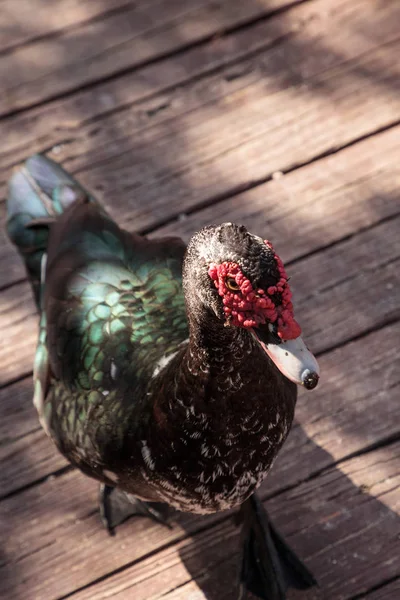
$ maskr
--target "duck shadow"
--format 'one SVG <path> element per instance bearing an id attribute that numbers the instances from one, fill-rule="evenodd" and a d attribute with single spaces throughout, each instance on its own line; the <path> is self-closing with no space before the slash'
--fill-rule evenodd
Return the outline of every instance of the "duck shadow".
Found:
<path id="1" fill-rule="evenodd" d="M 277 460 L 275 466 L 258 491 L 273 523 L 299 557 L 313 573 L 320 585 L 306 591 L 288 590 L 288 599 L 296 598 L 336 600 L 365 597 L 371 589 L 377 589 L 399 575 L 395 564 L 389 565 L 390 548 L 395 552 L 400 526 L 400 516 L 389 507 L 396 504 L 393 492 L 393 485 L 399 453 L 399 445 L 383 444 L 381 449 L 374 448 L 374 456 L 367 452 L 336 465 L 331 455 L 308 437 L 300 425 L 296 424 L 292 431 L 292 438 Z M 190 536 L 179 550 L 180 557 L 192 581 L 182 583 L 163 597 L 172 600 L 206 598 L 210 600 L 231 600 L 237 597 L 241 555 L 240 528 L 235 525 L 234 513 L 215 524 L 215 517 L 204 517 L 199 527 L 198 519 L 177 515 L 178 523 L 184 526 Z M 384 469 L 375 480 L 371 475 L 374 466 L 380 468 Z M 376 485 L 381 501 L 367 492 Z M 193 524 L 199 529 L 193 535 Z M 380 570 L 379 582 L 375 573 Z M 250 593 L 245 598 L 254 598 Z M 382 479 L 388 479 L 383 486 Z"/>

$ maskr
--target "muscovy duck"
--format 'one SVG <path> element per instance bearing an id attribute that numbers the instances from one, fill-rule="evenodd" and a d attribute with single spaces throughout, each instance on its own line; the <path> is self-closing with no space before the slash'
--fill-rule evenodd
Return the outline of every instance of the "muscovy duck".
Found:
<path id="1" fill-rule="evenodd" d="M 84 473 L 100 481 L 100 503 L 102 518 L 110 531 L 129 514 L 143 514 L 164 522 L 160 502 L 186 512 L 210 513 L 241 506 L 243 553 L 240 575 L 242 596 L 246 589 L 264 599 L 284 599 L 287 587 L 308 588 L 316 583 L 312 575 L 277 533 L 255 493 L 290 431 L 299 384 L 310 390 L 318 383 L 318 364 L 302 340 L 300 327 L 294 319 L 290 288 L 284 266 L 270 243 L 248 232 L 245 227 L 229 223 L 206 227 L 193 236 L 187 248 L 179 238 L 153 240 L 121 230 L 100 204 L 57 164 L 41 154 L 33 156 L 12 175 L 8 195 L 8 233 L 24 259 L 40 313 L 40 331 L 34 367 L 34 403 L 43 427 L 63 455 Z"/>

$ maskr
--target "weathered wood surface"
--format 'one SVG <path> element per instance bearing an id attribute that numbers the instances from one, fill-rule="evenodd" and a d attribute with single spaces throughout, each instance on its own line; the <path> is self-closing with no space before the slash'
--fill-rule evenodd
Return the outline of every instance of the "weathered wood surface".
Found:
<path id="1" fill-rule="evenodd" d="M 400 597 L 400 579 L 397 578 L 376 590 L 368 594 L 368 600 L 393 600 Z"/>
<path id="2" fill-rule="evenodd" d="M 222 103 L 223 97 L 256 84 L 265 97 L 270 92 L 288 93 L 285 88 L 303 89 L 306 99 L 308 83 L 317 97 L 328 94 L 337 82 L 328 82 L 336 67 L 347 63 L 348 71 L 353 72 L 356 81 L 370 79 L 369 85 L 374 86 L 376 94 L 396 85 L 388 76 L 391 72 L 384 72 L 375 53 L 381 46 L 391 46 L 397 39 L 396 21 L 398 12 L 392 2 L 382 5 L 377 13 L 371 10 L 371 3 L 340 0 L 340 4 L 331 0 L 325 0 L 304 4 L 272 19 L 201 45 L 180 57 L 171 57 L 142 69 L 128 79 L 123 78 L 102 84 L 96 91 L 88 90 L 8 120 L 4 125 L 9 142 L 1 154 L 4 169 L 4 155 L 11 165 L 28 152 L 59 145 L 62 132 L 68 135 L 68 152 L 60 152 L 59 158 L 63 160 L 80 154 L 80 160 L 87 160 L 86 164 L 75 163 L 77 168 L 85 168 L 94 160 L 88 153 L 88 149 L 99 152 L 102 140 L 110 144 L 118 132 L 121 139 L 127 132 L 126 127 L 121 130 L 121 122 L 129 126 L 129 136 L 125 136 L 125 144 L 135 139 L 133 133 L 193 110 L 221 99 L 222 105 L 239 101 L 240 94 Z M 329 28 L 329 48 L 322 47 L 321 38 Z M 104 119 L 99 136 L 92 122 Z M 301 120 L 303 111 L 299 107 L 293 116 Z M 344 57 L 343 45 L 350 37 Z M 124 114 L 122 118 L 113 113 L 123 110 Z M 156 98 L 163 91 L 167 93 L 167 97 Z M 108 148 L 109 156 L 113 154 L 113 148 Z M 122 151 L 117 143 L 114 150 Z M 361 6 L 365 14 L 365 21 L 361 13 Z M 365 95 L 360 88 L 358 96 Z M 278 115 L 275 110 L 275 127 Z M 283 101 L 279 96 L 279 107 Z M 85 126 L 89 120 L 89 130 Z"/>
<path id="3" fill-rule="evenodd" d="M 221 0 L 191 0 L 190 5 L 184 0 L 156 0 L 152 2 L 136 3 L 126 3 L 126 10 L 107 10 L 103 2 L 103 19 L 82 18 L 83 23 L 72 28 L 67 28 L 56 36 L 50 36 L 17 47 L 3 58 L 0 67 L 0 78 L 3 82 L 3 91 L 0 115 L 40 103 L 128 69 L 132 69 L 189 45 L 211 37 L 227 29 L 240 26 L 251 20 L 263 17 L 273 10 L 291 3 L 284 0 L 257 0 L 244 3 L 237 0 L 230 0 L 229 4 Z"/>
<path id="4" fill-rule="evenodd" d="M 0 9 L 0 28 L 1 32 L 0 51 L 3 54 L 24 45 L 30 44 L 43 38 L 59 35 L 63 30 L 78 26 L 88 21 L 103 19 L 107 11 L 107 3 L 103 0 L 92 0 L 88 2 L 82 2 L 78 0 L 57 0 L 57 10 L 51 9 L 47 0 L 19 0 L 15 2 L 11 0 L 1 0 Z M 111 13 L 131 7 L 126 0 L 113 0 Z M 29 14 L 29 20 L 26 19 Z"/>
<path id="5" fill-rule="evenodd" d="M 311 347 L 320 354 L 323 383 L 313 394 L 300 394 L 295 427 L 261 493 L 276 523 L 315 572 L 322 587 L 307 594 L 291 593 L 290 598 L 395 600 L 399 595 L 399 368 L 399 218 L 400 105 L 398 93 L 399 5 L 387 0 L 253 0 L 247 2 L 144 0 L 93 1 L 61 0 L 52 12 L 45 0 L 0 0 L 0 76 L 3 92 L 0 101 L 0 188 L 3 192 L 12 167 L 35 151 L 48 151 L 92 189 L 126 228 L 150 231 L 151 235 L 180 234 L 185 240 L 202 225 L 227 220 L 238 221 L 272 240 L 290 269 L 298 316 Z M 227 600 L 235 597 L 238 534 L 227 513 L 205 519 L 175 514 L 173 531 L 139 518 L 122 525 L 112 540 L 103 531 L 96 508 L 97 484 L 69 468 L 39 427 L 31 401 L 31 368 L 36 336 L 37 319 L 21 262 L 0 232 L 0 462 L 0 598 L 24 600 L 105 599 Z M 0 216 L 4 219 L 5 205 L 0 199 Z"/>
<path id="6" fill-rule="evenodd" d="M 169 217 L 237 191 L 269 178 L 275 171 L 287 171 L 319 154 L 347 144 L 353 137 L 359 137 L 393 122 L 400 112 L 399 95 L 386 93 L 385 77 L 391 77 L 398 51 L 396 44 L 382 47 L 380 37 L 376 41 L 372 33 L 379 24 L 371 20 L 370 29 L 358 40 L 345 63 L 341 55 L 332 54 L 328 66 L 326 54 L 310 54 L 309 48 L 299 49 L 292 38 L 240 65 L 240 76 L 231 78 L 233 67 L 153 99 L 143 106 L 136 104 L 116 113 L 108 114 L 85 127 L 80 117 L 70 129 L 63 110 L 57 117 L 58 125 L 53 129 L 47 113 L 43 113 L 32 145 L 24 132 L 32 130 L 32 123 L 15 123 L 12 130 L 18 138 L 18 149 L 4 159 L 3 182 L 10 173 L 8 165 L 35 151 L 47 149 L 67 134 L 69 141 L 57 154 L 57 158 L 80 177 L 106 204 L 118 220 L 136 230 L 155 226 Z M 358 29 L 363 22 L 360 10 L 343 14 L 338 10 L 329 21 L 330 43 L 340 48 L 352 29 Z M 20 261 L 4 242 L 4 233 L 0 238 L 1 258 L 6 262 L 5 283 L 24 277 Z M 327 28 L 327 20 L 315 18 L 324 2 L 305 4 L 295 10 L 310 11 L 304 18 L 316 38 Z M 396 22 L 395 4 L 389 3 L 389 9 L 379 11 L 382 26 Z M 264 39 L 262 29 L 255 37 L 252 29 L 245 32 L 247 37 L 238 44 L 239 48 Z M 224 54 L 228 58 L 231 45 L 222 37 Z M 155 65 L 165 78 L 168 64 Z M 271 35 L 276 35 L 277 26 L 268 21 Z M 212 52 L 201 59 L 213 64 Z M 365 68 L 370 75 L 361 78 L 357 73 Z M 88 105 L 83 108 L 83 118 L 89 116 Z M 64 107 L 70 117 L 74 107 Z M 289 56 L 290 71 L 285 67 Z M 194 66 L 199 57 L 193 56 Z"/>
<path id="7" fill-rule="evenodd" d="M 293 17 L 278 17 L 195 49 L 186 64 L 176 57 L 141 71 L 121 88 L 92 91 L 90 97 L 72 98 L 41 109 L 35 116 L 29 113 L 5 123 L 9 149 L 0 153 L 0 183 L 10 175 L 10 166 L 37 150 L 46 150 L 56 145 L 57 159 L 74 172 L 104 201 L 120 222 L 129 222 L 134 229 L 153 227 L 168 217 L 220 196 L 269 178 L 275 171 L 286 171 L 318 154 L 349 143 L 351 136 L 358 137 L 390 124 L 399 114 L 398 94 L 386 93 L 385 77 L 392 83 L 397 45 L 382 45 L 383 38 L 374 32 L 381 27 L 390 40 L 397 34 L 396 19 L 399 13 L 395 4 L 387 2 L 373 20 L 354 8 L 354 0 L 341 0 L 341 10 L 334 11 L 337 1 L 325 0 L 296 7 Z M 7 283 L 22 277 L 22 269 L 14 254 L 4 249 L 4 239 L 1 235 L 1 255 L 8 266 L 5 276 Z M 244 53 L 254 52 L 262 43 L 269 49 L 214 73 L 215 68 Z M 329 26 L 329 44 L 338 52 L 311 51 Z M 141 80 L 147 90 L 163 88 L 168 91 L 138 104 L 134 101 L 147 94 L 141 87 Z M 348 44 L 346 62 L 339 51 L 353 30 L 363 32 Z M 270 49 L 270 45 L 282 29 L 283 42 Z M 113 97 L 112 108 L 102 101 L 102 97 Z M 300 25 L 299 38 L 288 33 Z M 321 16 L 321 10 L 327 3 L 329 10 Z M 175 84 L 186 78 L 186 86 Z M 68 144 L 56 144 L 67 137 Z"/>
<path id="8" fill-rule="evenodd" d="M 7 147 L 2 148 L 1 157 L 7 156 L 11 163 L 40 147 L 44 143 L 46 148 L 60 145 L 62 132 L 68 135 L 70 142 L 81 136 L 82 126 L 122 110 L 126 111 L 124 122 L 129 114 L 129 131 L 153 125 L 213 100 L 261 79 L 263 83 L 276 91 L 284 87 L 297 86 L 344 62 L 352 63 L 357 79 L 377 75 L 377 92 L 380 86 L 379 66 L 370 59 L 364 72 L 357 60 L 383 45 L 389 45 L 398 39 L 397 21 L 398 9 L 393 2 L 366 2 L 362 0 L 315 0 L 306 2 L 302 1 L 288 11 L 230 33 L 223 31 L 221 36 L 191 48 L 180 56 L 170 56 L 113 80 L 101 82 L 96 86 L 28 111 L 7 120 L 3 125 L 8 141 Z M 168 95 L 168 106 L 159 107 L 165 98 L 156 99 L 163 91 Z M 320 89 L 316 80 L 315 91 L 324 92 L 323 80 Z M 396 81 L 388 80 L 388 90 L 396 86 Z M 205 76 L 209 79 L 207 86 L 200 82 Z M 191 94 L 181 87 L 193 89 Z M 119 127 L 121 122 L 116 116 L 116 121 Z"/>

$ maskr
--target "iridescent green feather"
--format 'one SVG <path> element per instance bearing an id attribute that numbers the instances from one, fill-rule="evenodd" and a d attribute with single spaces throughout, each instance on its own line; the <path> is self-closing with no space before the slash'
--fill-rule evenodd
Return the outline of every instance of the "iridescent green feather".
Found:
<path id="1" fill-rule="evenodd" d="M 8 232 L 23 256 L 42 310 L 34 374 L 35 403 L 43 425 L 70 460 L 80 465 L 89 454 L 92 461 L 101 460 L 102 444 L 112 430 L 114 450 L 122 443 L 125 435 L 134 425 L 132 418 L 137 403 L 145 397 L 145 391 L 159 360 L 176 351 L 188 334 L 181 280 L 182 245 L 162 245 L 155 251 L 155 246 L 138 237 L 131 237 L 120 229 L 68 174 L 44 157 L 38 156 L 31 159 L 11 179 L 8 203 Z M 49 256 L 46 277 L 39 292 L 40 264 L 46 250 Z"/>

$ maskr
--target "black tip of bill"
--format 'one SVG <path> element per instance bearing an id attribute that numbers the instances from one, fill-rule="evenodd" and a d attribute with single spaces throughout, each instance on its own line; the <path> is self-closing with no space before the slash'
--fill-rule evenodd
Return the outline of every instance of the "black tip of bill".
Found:
<path id="1" fill-rule="evenodd" d="M 302 383 L 305 388 L 305 389 L 310 390 L 314 389 L 317 385 L 319 380 L 319 374 L 313 371 L 306 370 L 303 374 L 302 379 Z"/>

